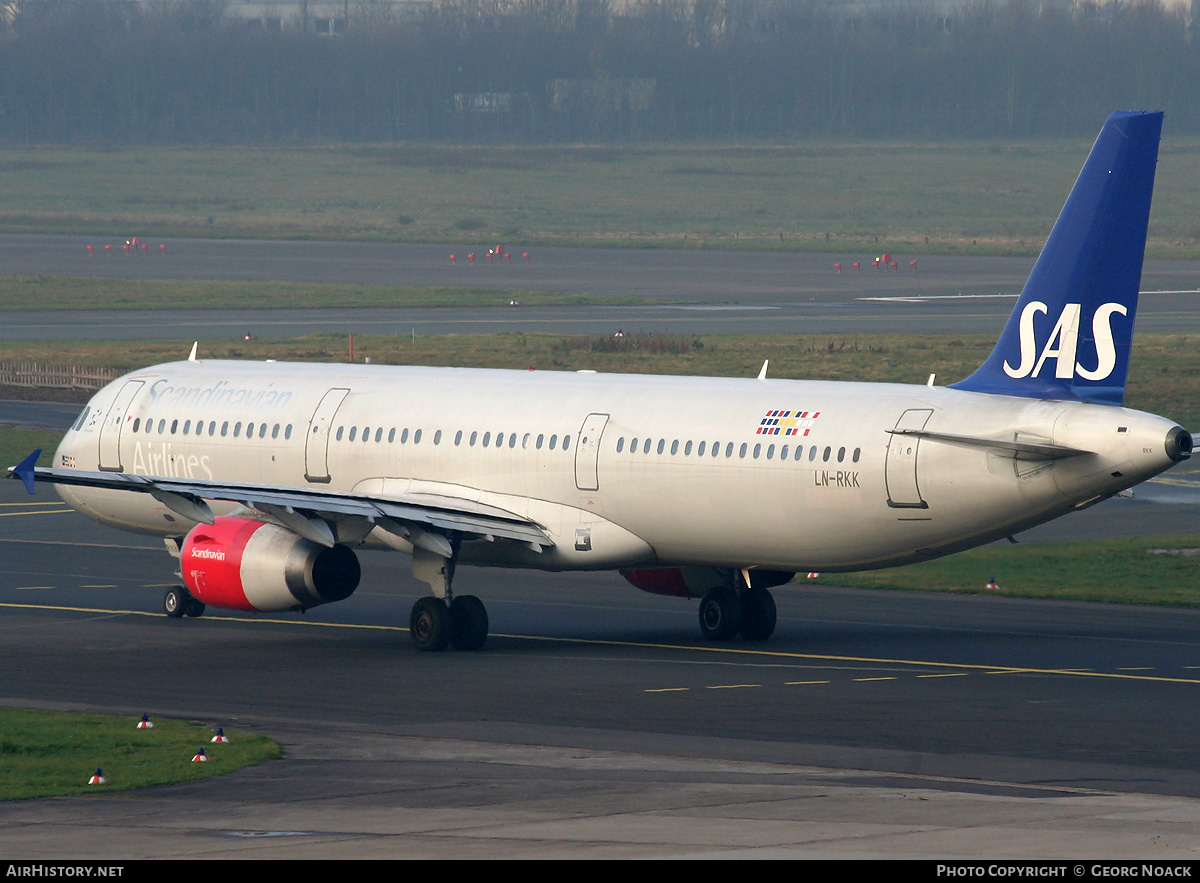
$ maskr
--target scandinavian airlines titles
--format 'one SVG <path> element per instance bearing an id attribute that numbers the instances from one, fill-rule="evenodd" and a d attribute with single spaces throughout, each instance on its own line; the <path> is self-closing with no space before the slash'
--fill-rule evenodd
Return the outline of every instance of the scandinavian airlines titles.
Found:
<path id="1" fill-rule="evenodd" d="M 1048 306 L 1042 301 L 1032 301 L 1023 308 L 1019 322 L 1021 364 L 1014 368 L 1006 359 L 1003 365 L 1005 373 L 1013 378 L 1039 377 L 1046 360 L 1053 358 L 1056 364 L 1054 376 L 1059 379 L 1069 379 L 1076 375 L 1090 381 L 1106 380 L 1115 368 L 1117 357 L 1111 323 L 1113 314 L 1127 315 L 1127 307 L 1118 303 L 1105 303 L 1096 310 L 1092 319 L 1092 333 L 1096 347 L 1097 363 L 1093 370 L 1076 361 L 1081 308 L 1079 303 L 1065 303 L 1054 328 L 1042 349 L 1038 354 L 1034 325 L 1035 315 L 1048 313 Z"/>

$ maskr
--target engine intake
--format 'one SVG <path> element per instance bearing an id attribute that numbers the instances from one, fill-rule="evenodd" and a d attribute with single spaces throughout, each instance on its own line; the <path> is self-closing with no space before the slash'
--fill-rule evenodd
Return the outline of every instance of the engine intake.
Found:
<path id="1" fill-rule="evenodd" d="M 185 538 L 181 553 L 182 576 L 188 591 L 205 604 L 220 608 L 267 612 L 304 609 L 346 599 L 356 590 L 361 574 L 361 568 L 353 551 L 342 544 L 327 548 L 275 525 L 249 519 L 225 516 L 217 518 L 212 525 L 198 525 Z"/>

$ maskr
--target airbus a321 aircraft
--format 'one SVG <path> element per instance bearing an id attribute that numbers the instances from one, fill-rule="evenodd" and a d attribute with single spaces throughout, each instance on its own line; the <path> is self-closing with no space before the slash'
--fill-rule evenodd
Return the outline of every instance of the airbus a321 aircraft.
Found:
<path id="1" fill-rule="evenodd" d="M 644 591 L 699 598 L 700 629 L 709 639 L 767 639 L 776 625 L 771 589 L 803 571 L 855 571 L 925 560 L 993 541 L 1105 499 L 1190 457 L 1192 436 L 1168 419 L 1122 408 L 1162 118 L 1160 113 L 1120 112 L 1108 118 L 990 357 L 968 379 L 943 387 L 765 379 L 695 378 L 605 374 L 199 360 L 195 357 L 127 374 L 97 393 L 65 436 L 49 468 L 35 468 L 36 454 L 11 471 L 32 489 L 34 480 L 54 482 L 66 503 L 99 522 L 164 539 L 184 584 L 165 592 L 166 614 L 200 616 L 206 605 L 249 611 L 301 610 L 350 597 L 360 579 L 356 547 L 391 548 L 411 557 L 412 572 L 432 589 L 411 611 L 411 636 L 420 650 L 479 649 L 488 634 L 487 612 L 478 598 L 451 591 L 457 563 L 560 571 L 615 569 Z"/>

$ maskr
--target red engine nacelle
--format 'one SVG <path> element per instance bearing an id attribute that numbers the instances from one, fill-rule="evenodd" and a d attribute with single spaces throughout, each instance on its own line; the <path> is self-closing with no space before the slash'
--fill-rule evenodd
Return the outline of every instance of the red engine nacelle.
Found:
<path id="1" fill-rule="evenodd" d="M 689 567 L 658 567 L 629 569 L 619 571 L 628 582 L 647 593 L 686 598 L 700 597 L 715 586 L 728 585 L 732 571 L 713 568 Z M 791 572 L 753 569 L 749 571 L 752 587 L 756 589 L 768 589 L 787 583 L 796 575 Z"/>
<path id="2" fill-rule="evenodd" d="M 355 553 L 342 544 L 327 548 L 275 525 L 238 517 L 218 517 L 212 525 L 198 525 L 185 538 L 181 554 L 182 577 L 188 590 L 198 600 L 215 607 L 251 611 L 278 611 L 303 609 L 348 598 L 357 587 L 361 572 Z"/>
<path id="3" fill-rule="evenodd" d="M 698 597 L 689 586 L 680 568 L 637 568 L 620 570 L 622 576 L 632 585 L 647 593 L 686 598 Z"/>

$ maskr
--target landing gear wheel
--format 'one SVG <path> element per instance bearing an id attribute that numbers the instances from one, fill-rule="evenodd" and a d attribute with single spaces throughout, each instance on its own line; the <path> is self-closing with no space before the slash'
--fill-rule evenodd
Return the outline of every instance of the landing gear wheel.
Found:
<path id="1" fill-rule="evenodd" d="M 449 608 L 444 601 L 434 597 L 426 597 L 417 601 L 413 606 L 410 618 L 410 635 L 417 649 L 423 651 L 440 651 L 446 648 L 450 640 L 453 629 L 453 622 Z"/>
<path id="2" fill-rule="evenodd" d="M 776 625 L 777 613 L 773 596 L 765 589 L 749 589 L 741 594 L 741 609 L 742 615 L 739 631 L 744 639 L 760 641 L 768 639 L 772 634 Z"/>
<path id="3" fill-rule="evenodd" d="M 730 587 L 718 587 L 710 590 L 702 597 L 699 610 L 700 629 L 705 638 L 716 641 L 728 640 L 737 635 L 742 616 L 741 605 L 737 595 Z"/>
<path id="4" fill-rule="evenodd" d="M 477 597 L 470 595 L 455 596 L 450 607 L 450 612 L 453 622 L 453 632 L 450 640 L 455 648 L 461 650 L 472 651 L 480 649 L 485 642 L 488 634 L 489 622 L 486 610 L 483 604 Z"/>
<path id="5" fill-rule="evenodd" d="M 176 586 L 170 588 L 164 593 L 163 608 L 167 616 L 171 618 L 179 618 L 183 616 L 187 609 L 189 602 L 193 600 L 190 595 L 183 587 Z"/>
<path id="6" fill-rule="evenodd" d="M 206 604 L 193 597 L 189 597 L 187 604 L 184 611 L 184 615 L 194 618 L 202 616 L 206 609 Z"/>

